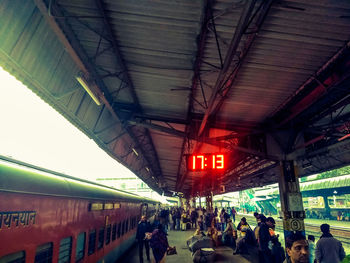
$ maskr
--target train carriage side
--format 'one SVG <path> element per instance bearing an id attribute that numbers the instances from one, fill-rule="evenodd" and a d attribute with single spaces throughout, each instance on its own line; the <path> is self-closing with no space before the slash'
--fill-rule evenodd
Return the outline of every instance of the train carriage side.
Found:
<path id="1" fill-rule="evenodd" d="M 129 248 L 135 240 L 136 228 L 138 221 L 145 206 L 149 208 L 147 212 L 154 211 L 158 203 L 149 199 L 142 198 L 136 195 L 81 181 L 22 166 L 9 162 L 0 162 L 0 238 L 3 245 L 0 246 L 0 263 L 11 262 L 113 262 Z"/>

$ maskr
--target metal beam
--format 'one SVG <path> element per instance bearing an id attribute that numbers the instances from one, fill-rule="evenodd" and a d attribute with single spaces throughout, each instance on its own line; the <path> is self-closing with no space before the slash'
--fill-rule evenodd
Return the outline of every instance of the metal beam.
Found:
<path id="1" fill-rule="evenodd" d="M 302 85 L 298 89 L 298 90 L 283 103 L 281 105 L 275 112 L 270 115 L 273 116 L 280 112 L 290 104 L 296 96 L 306 89 L 313 81 L 317 81 L 319 85 L 314 88 L 308 95 L 298 101 L 298 103 L 290 107 L 291 114 L 283 119 L 279 124 L 280 127 L 293 119 L 318 100 L 322 96 L 328 93 L 330 89 L 332 89 L 335 85 L 335 83 L 344 78 L 344 73 L 339 79 L 338 72 L 334 72 L 334 81 L 332 78 L 328 77 L 332 82 L 326 86 L 317 79 L 317 78 L 331 66 L 340 58 L 344 55 L 345 52 L 349 50 L 350 46 L 350 40 L 331 58 L 317 71 L 315 75 L 311 77 Z"/>
<path id="2" fill-rule="evenodd" d="M 113 117 L 118 121 L 122 123 L 119 116 L 117 112 L 112 105 L 112 101 L 111 97 L 108 93 L 108 91 L 98 73 L 96 69 L 89 61 L 87 54 L 86 54 L 71 28 L 63 22 L 62 23 L 63 31 L 53 16 L 50 16 L 46 5 L 43 0 L 34 0 L 35 4 L 41 12 L 43 16 L 49 24 L 54 32 L 57 36 L 66 49 L 69 54 L 80 70 L 84 73 L 85 77 L 91 78 L 96 81 L 97 85 L 94 85 L 94 92 L 98 95 L 100 100 L 106 107 Z M 130 127 L 124 124 L 124 128 L 128 133 L 134 143 L 136 147 L 140 149 L 143 155 L 143 160 L 146 160 L 149 166 L 152 167 L 151 162 L 147 160 L 147 156 L 140 146 L 140 143 L 139 143 Z M 154 189 L 158 189 L 160 191 L 159 187 L 155 185 L 152 185 Z M 125 160 L 118 158 L 122 163 Z M 123 163 L 127 166 L 129 164 Z M 69 37 L 68 39 L 67 34 Z"/>
<path id="3" fill-rule="evenodd" d="M 117 59 L 116 62 L 122 69 L 122 71 L 126 78 L 126 81 L 128 84 L 129 89 L 133 98 L 134 103 L 136 104 L 136 107 L 140 108 L 140 105 L 131 81 L 128 75 L 127 66 L 126 68 L 124 60 L 120 54 L 119 46 L 114 35 L 111 27 L 107 17 L 104 10 L 105 10 L 102 0 L 95 0 L 95 2 L 97 6 L 99 11 L 103 18 L 104 27 L 107 31 L 108 34 L 115 54 Z"/>
<path id="4" fill-rule="evenodd" d="M 248 24 L 249 19 L 254 8 L 256 0 L 251 0 L 247 1 L 245 5 L 233 37 L 225 58 L 223 66 L 216 81 L 212 94 L 209 100 L 208 107 L 206 111 L 199 129 L 198 134 L 199 138 L 201 136 L 207 124 L 208 119 L 212 112 L 214 108 L 216 99 L 221 88 L 227 76 L 228 69 L 229 69 L 232 62 L 233 58 L 237 51 L 238 46 L 245 31 Z"/>
<path id="5" fill-rule="evenodd" d="M 208 33 L 207 23 L 211 16 L 211 10 L 212 0 L 207 0 L 205 4 L 205 9 L 204 16 L 202 22 L 201 30 L 197 47 L 197 54 L 194 67 L 194 74 L 192 80 L 192 85 L 190 95 L 190 99 L 187 111 L 187 119 L 188 123 L 192 122 L 193 115 L 192 113 L 194 105 L 194 99 L 196 90 L 198 85 L 200 85 L 200 69 L 202 62 L 202 58 L 204 54 L 204 49 L 206 42 L 206 37 Z M 184 174 L 182 171 L 182 165 L 184 158 L 183 158 L 186 147 L 186 143 L 188 142 L 188 138 L 184 137 L 181 149 L 181 153 L 179 157 L 179 161 L 178 165 L 176 185 L 175 188 L 178 192 L 184 178 Z M 185 133 L 190 135 L 191 126 L 187 124 Z"/>
<path id="6" fill-rule="evenodd" d="M 274 0 L 266 0 L 268 1 L 263 1 L 256 12 L 252 17 L 251 21 L 261 8 L 259 15 L 256 19 L 256 21 L 252 32 L 247 33 L 245 34 L 250 34 L 247 39 L 242 49 L 237 63 L 232 72 L 229 74 L 222 87 L 220 95 L 221 95 L 211 113 L 212 116 L 215 116 L 220 109 L 228 93 L 232 87 L 245 58 L 249 50 L 257 36 L 261 26 Z M 247 27 L 250 25 L 248 23 Z"/>
<path id="7" fill-rule="evenodd" d="M 134 125 L 141 126 L 151 129 L 159 131 L 172 135 L 183 138 L 186 135 L 185 132 L 180 131 L 175 129 L 173 129 L 159 125 L 150 123 L 148 122 L 142 122 L 128 121 L 126 122 L 130 125 Z"/>
<path id="8" fill-rule="evenodd" d="M 234 74 L 228 72 L 229 69 L 242 37 L 249 24 L 249 19 L 254 8 L 256 0 L 250 0 L 252 1 L 247 1 L 239 21 L 235 32 L 225 58 L 224 64 L 220 72 L 215 85 L 206 111 L 203 118 L 196 138 L 192 138 L 202 142 L 213 144 L 213 141 L 205 141 L 205 139 L 197 139 L 200 138 L 207 125 L 208 119 L 213 113 L 213 112 L 218 110 L 226 96 L 224 94 L 220 100 L 219 103 L 215 104 L 217 97 L 224 84 L 226 85 L 224 93 L 227 94 L 241 64 L 235 67 Z M 265 17 L 273 1 L 272 0 L 262 2 L 261 8 L 263 7 L 255 23 L 256 31 L 260 28 Z M 277 156 L 268 156 L 265 154 L 253 150 L 227 144 L 226 147 L 243 152 L 252 154 L 266 158 L 279 159 L 281 158 Z M 240 63 L 247 53 L 257 34 L 252 34 L 247 41 L 240 58 Z M 180 175 L 180 169 L 179 171 L 177 188 L 181 187 L 184 181 L 184 175 Z M 197 148 L 198 144 L 194 147 Z M 181 168 L 181 162 L 179 166 Z"/>

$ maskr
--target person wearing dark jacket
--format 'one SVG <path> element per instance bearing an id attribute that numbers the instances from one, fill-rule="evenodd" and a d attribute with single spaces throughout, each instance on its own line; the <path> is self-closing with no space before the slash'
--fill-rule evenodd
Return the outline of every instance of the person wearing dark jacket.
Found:
<path id="1" fill-rule="evenodd" d="M 152 249 L 154 258 L 156 263 L 163 263 L 165 262 L 166 252 L 169 247 L 168 241 L 167 239 L 167 235 L 164 230 L 162 224 L 159 224 L 157 228 L 152 233 L 152 237 L 150 241 L 150 245 Z"/>
<path id="2" fill-rule="evenodd" d="M 323 234 L 322 234 L 316 245 L 315 255 L 318 263 L 337 263 L 342 261 L 345 257 L 345 252 L 341 242 L 333 237 L 330 233 L 330 226 L 327 224 L 321 224 L 320 228 Z"/>
<path id="3" fill-rule="evenodd" d="M 277 237 L 275 236 L 276 237 L 272 237 L 271 244 L 272 242 L 271 255 L 271 263 L 283 263 L 283 262 L 285 259 L 285 252 L 280 242 L 279 242 Z M 309 262 L 312 263 L 314 262 Z"/>
<path id="4" fill-rule="evenodd" d="M 138 223 L 136 235 L 136 239 L 138 243 L 139 249 L 139 257 L 140 263 L 143 263 L 143 246 L 145 246 L 147 260 L 150 261 L 150 256 L 149 251 L 150 249 L 149 245 L 149 241 L 146 236 L 146 233 L 150 233 L 152 232 L 152 228 L 150 222 L 148 222 L 146 217 L 144 214 L 141 218 L 140 222 Z"/>
<path id="5" fill-rule="evenodd" d="M 260 217 L 261 222 L 259 227 L 258 240 L 258 249 L 259 259 L 259 263 L 270 263 L 271 261 L 271 252 L 268 246 L 270 239 L 271 241 L 271 236 L 269 231 L 269 227 L 266 223 L 266 218 L 263 214 Z"/>

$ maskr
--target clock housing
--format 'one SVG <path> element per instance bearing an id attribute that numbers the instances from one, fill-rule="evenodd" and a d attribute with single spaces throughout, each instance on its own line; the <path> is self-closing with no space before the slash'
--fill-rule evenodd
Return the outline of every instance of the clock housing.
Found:
<path id="1" fill-rule="evenodd" d="M 203 154 L 192 154 L 187 156 L 187 166 L 189 171 L 207 171 L 211 170 L 222 171 L 226 169 L 226 163 L 227 161 L 226 154 L 222 153 L 205 153 Z"/>

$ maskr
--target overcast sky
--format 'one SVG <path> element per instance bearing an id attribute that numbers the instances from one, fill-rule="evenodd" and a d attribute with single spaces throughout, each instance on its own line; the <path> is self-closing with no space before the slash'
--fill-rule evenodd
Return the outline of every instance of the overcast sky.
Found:
<path id="1" fill-rule="evenodd" d="M 42 167 L 64 173 L 69 175 L 86 179 L 93 180 L 98 177 L 112 177 L 134 175 L 130 171 L 113 159 L 95 144 L 95 142 L 89 138 L 70 123 L 50 106 L 20 82 L 6 72 L 0 66 L 0 118 L 1 122 L 0 137 L 0 154 L 7 156 Z"/>

